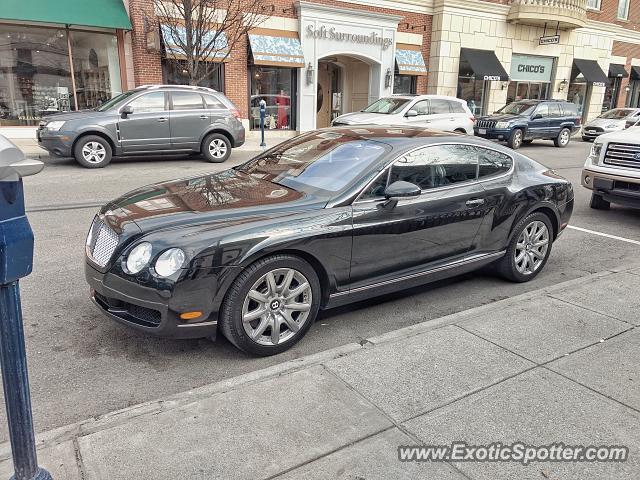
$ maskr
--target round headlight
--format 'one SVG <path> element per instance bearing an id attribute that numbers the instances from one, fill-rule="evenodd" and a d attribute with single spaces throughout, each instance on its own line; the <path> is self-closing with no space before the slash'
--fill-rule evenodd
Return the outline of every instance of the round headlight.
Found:
<path id="1" fill-rule="evenodd" d="M 172 248 L 162 253 L 155 263 L 155 269 L 158 275 L 165 277 L 169 277 L 176 272 L 183 266 L 186 256 L 182 250 L 178 248 Z"/>
<path id="2" fill-rule="evenodd" d="M 152 247 L 150 243 L 145 242 L 136 246 L 130 253 L 127 259 L 126 264 L 127 268 L 129 272 L 135 274 L 139 272 L 148 264 L 151 257 Z"/>

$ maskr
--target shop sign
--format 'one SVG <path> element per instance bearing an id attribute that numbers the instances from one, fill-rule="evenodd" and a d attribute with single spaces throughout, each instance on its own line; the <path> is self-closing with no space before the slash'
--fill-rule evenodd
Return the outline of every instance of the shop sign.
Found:
<path id="1" fill-rule="evenodd" d="M 306 31 L 307 37 L 311 37 L 317 39 L 323 39 L 361 44 L 380 45 L 384 51 L 391 46 L 394 41 L 388 37 L 381 37 L 378 33 L 374 32 L 367 34 L 359 34 L 355 33 L 338 31 L 335 27 L 327 27 L 323 25 L 317 28 L 313 25 L 308 25 Z"/>
<path id="2" fill-rule="evenodd" d="M 485 75 L 483 79 L 486 81 L 500 81 L 501 79 L 501 78 L 498 74 L 498 76 L 489 75 Z"/>
<path id="3" fill-rule="evenodd" d="M 553 64 L 554 58 L 550 57 L 530 56 L 513 54 L 512 58 L 510 78 L 513 81 L 536 82 L 550 82 L 553 69 Z"/>
<path id="4" fill-rule="evenodd" d="M 539 41 L 539 45 L 548 45 L 559 44 L 560 42 L 560 35 L 554 35 L 552 36 L 544 36 L 540 37 Z"/>

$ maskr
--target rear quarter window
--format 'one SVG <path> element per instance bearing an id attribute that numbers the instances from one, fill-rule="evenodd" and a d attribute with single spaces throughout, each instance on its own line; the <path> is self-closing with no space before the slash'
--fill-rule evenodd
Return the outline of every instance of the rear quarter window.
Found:
<path id="1" fill-rule="evenodd" d="M 450 101 L 449 103 L 451 112 L 454 113 L 459 113 L 463 114 L 466 113 L 462 103 L 458 102 Z"/>
<path id="2" fill-rule="evenodd" d="M 569 117 L 575 117 L 579 116 L 578 113 L 577 107 L 575 104 L 569 103 L 562 103 L 562 108 L 564 112 L 564 116 Z"/>

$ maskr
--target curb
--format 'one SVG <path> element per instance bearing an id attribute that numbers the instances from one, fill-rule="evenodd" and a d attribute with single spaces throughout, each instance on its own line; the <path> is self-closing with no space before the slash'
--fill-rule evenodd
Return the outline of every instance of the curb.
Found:
<path id="1" fill-rule="evenodd" d="M 321 352 L 285 362 L 207 385 L 168 396 L 163 399 L 150 401 L 50 430 L 36 435 L 36 447 L 40 449 L 54 446 L 61 443 L 117 426 L 137 417 L 148 414 L 156 414 L 175 409 L 214 395 L 283 375 L 291 373 L 360 351 L 375 348 L 379 345 L 398 342 L 418 335 L 454 324 L 463 324 L 488 311 L 505 308 L 517 303 L 546 295 L 563 289 L 585 285 L 609 276 L 640 268 L 640 263 L 591 274 L 535 290 L 505 299 L 469 309 L 369 338 L 361 343 L 350 343 Z M 11 447 L 8 441 L 0 444 L 0 461 L 11 460 Z"/>

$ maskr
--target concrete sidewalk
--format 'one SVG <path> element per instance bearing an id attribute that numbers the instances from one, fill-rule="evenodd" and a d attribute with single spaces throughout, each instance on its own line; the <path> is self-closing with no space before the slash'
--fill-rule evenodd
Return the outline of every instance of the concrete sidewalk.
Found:
<path id="1" fill-rule="evenodd" d="M 173 396 L 38 435 L 40 464 L 48 468 L 56 479 L 271 479 L 566 479 L 640 479 L 640 275 L 640 267 L 603 272 L 445 317 Z M 535 463 L 528 465 L 501 462 L 417 463 L 397 461 L 398 445 L 448 444 L 456 440 L 479 444 L 523 442 L 538 445 L 561 442 L 567 445 L 625 445 L 631 452 L 625 463 Z M 0 445 L 0 477 L 12 474 L 9 445 Z"/>

